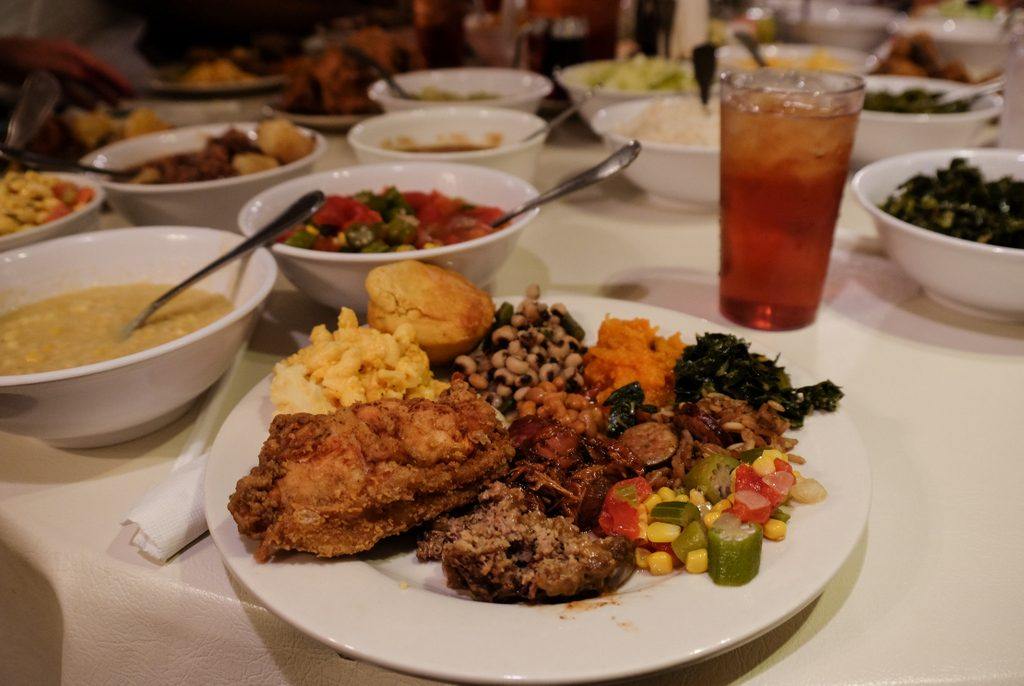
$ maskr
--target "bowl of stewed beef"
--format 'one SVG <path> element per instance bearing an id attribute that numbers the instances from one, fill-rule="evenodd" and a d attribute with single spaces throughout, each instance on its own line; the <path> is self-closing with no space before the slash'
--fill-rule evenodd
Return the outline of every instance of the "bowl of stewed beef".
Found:
<path id="1" fill-rule="evenodd" d="M 131 172 L 125 176 L 101 180 L 112 206 L 133 224 L 187 224 L 235 230 L 238 211 L 252 195 L 283 181 L 308 173 L 326 149 L 326 142 L 321 135 L 283 120 L 269 120 L 258 123 L 254 122 L 193 126 L 126 139 L 97 150 L 81 160 L 88 165 Z"/>

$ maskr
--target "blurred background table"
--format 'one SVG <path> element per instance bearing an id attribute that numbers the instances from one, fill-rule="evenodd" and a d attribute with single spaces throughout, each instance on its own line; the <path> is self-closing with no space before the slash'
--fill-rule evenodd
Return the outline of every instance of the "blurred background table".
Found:
<path id="1" fill-rule="evenodd" d="M 644 684 L 725 683 L 820 684 L 1024 683 L 1024 658 L 1018 641 L 1024 633 L 1024 591 L 1018 571 L 1024 566 L 1024 541 L 1016 533 L 1020 390 L 1024 385 L 1024 327 L 973 320 L 931 303 L 881 255 L 866 215 L 846 194 L 822 312 L 815 326 L 789 333 L 750 332 L 751 338 L 846 388 L 845 410 L 855 419 L 871 458 L 875 490 L 869 526 L 849 560 L 817 600 L 784 624 L 749 644 L 702 663 L 640 680 Z M 129 542 L 132 531 L 118 524 L 136 499 L 168 473 L 194 419 L 194 412 L 155 434 L 105 450 L 61 451 L 29 439 L 0 435 L 0 674 L 5 684 L 352 683 L 425 683 L 343 658 L 274 617 L 229 577 L 212 542 L 205 536 L 162 567 L 145 560 Z M 548 207 L 527 231 L 493 286 L 494 293 L 516 295 L 534 281 L 548 294 L 571 292 L 635 300 L 676 309 L 726 325 L 717 310 L 718 213 L 659 206 L 621 178 Z M 235 401 L 301 343 L 313 324 L 334 320 L 336 314 L 302 297 L 282 279 L 273 293 L 231 391 Z M 580 124 L 558 132 L 542 156 L 539 188 L 603 157 L 602 149 Z M 354 161 L 343 136 L 334 136 L 319 168 L 328 169 Z M 206 120 L 251 117 L 243 102 L 189 114 Z M 701 621 L 681 607 L 665 607 L 666 631 L 674 621 Z M 121 217 L 106 215 L 105 228 L 126 226 Z M 429 619 L 424 617 L 423 640 L 430 640 Z"/>

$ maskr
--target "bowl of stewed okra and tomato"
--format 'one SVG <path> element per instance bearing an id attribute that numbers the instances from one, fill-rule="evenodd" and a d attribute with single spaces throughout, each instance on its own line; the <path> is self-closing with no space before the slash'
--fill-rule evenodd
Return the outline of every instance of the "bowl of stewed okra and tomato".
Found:
<path id="1" fill-rule="evenodd" d="M 271 250 L 284 274 L 299 290 L 331 308 L 348 307 L 362 311 L 368 303 L 364 283 L 368 272 L 377 266 L 411 259 L 437 264 L 461 273 L 478 286 L 487 284 L 512 252 L 522 230 L 539 212 L 535 209 L 497 227 L 490 225 L 504 213 L 537 195 L 536 188 L 516 176 L 495 170 L 452 163 L 415 162 L 355 166 L 312 175 L 284 183 L 255 196 L 238 215 L 241 233 L 251 236 L 303 193 L 321 189 L 328 199 L 311 220 L 284 233 Z"/>

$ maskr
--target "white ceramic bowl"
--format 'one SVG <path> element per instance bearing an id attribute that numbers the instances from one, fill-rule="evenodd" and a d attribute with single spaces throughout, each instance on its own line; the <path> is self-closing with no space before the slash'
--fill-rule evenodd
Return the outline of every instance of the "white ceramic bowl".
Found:
<path id="1" fill-rule="evenodd" d="M 618 103 L 678 95 L 680 92 L 668 91 L 645 91 L 629 90 L 607 87 L 594 88 L 594 95 L 581 106 L 579 115 L 589 123 L 600 110 Z M 557 71 L 554 75 L 556 81 L 567 92 L 574 103 L 578 103 L 591 88 L 584 80 L 584 74 L 599 65 L 611 62 L 610 60 L 600 60 L 577 64 Z M 685 68 L 690 68 L 688 63 L 682 63 Z"/>
<path id="2" fill-rule="evenodd" d="M 315 163 L 326 150 L 326 140 L 319 134 L 307 129 L 299 129 L 305 134 L 314 138 L 315 144 L 312 152 L 305 157 L 285 165 L 258 173 L 208 181 L 166 184 L 136 184 L 103 180 L 110 204 L 135 225 L 195 225 L 235 231 L 238 211 L 253 195 L 282 181 L 309 173 Z M 257 124 L 248 122 L 193 126 L 149 134 L 119 141 L 86 155 L 81 161 L 103 168 L 129 168 L 162 156 L 200 150 L 209 138 L 219 135 L 232 127 L 247 133 L 254 133 Z"/>
<path id="3" fill-rule="evenodd" d="M 1024 321 L 1024 250 L 986 245 L 947 236 L 906 223 L 882 211 L 879 207 L 904 181 L 918 174 L 932 174 L 938 169 L 947 167 L 953 158 L 962 157 L 981 170 L 986 179 L 991 180 L 1008 175 L 1024 181 L 1024 150 L 991 150 L 953 149 L 912 153 L 884 159 L 867 166 L 855 175 L 852 186 L 856 198 L 872 217 L 888 255 L 934 299 L 953 308 L 990 319 Z"/>
<path id="4" fill-rule="evenodd" d="M 194 400 L 226 371 L 238 349 L 245 345 L 260 307 L 274 285 L 277 269 L 267 250 L 259 249 L 246 260 L 237 262 L 204 279 L 197 287 L 227 296 L 235 306 L 227 315 L 186 336 L 131 355 L 89 365 L 41 373 L 0 376 L 0 430 L 37 437 L 56 446 L 81 448 L 114 444 L 152 432 L 182 415 Z M 191 227 L 135 227 L 66 237 L 0 254 L 0 290 L 5 310 L 67 292 L 101 285 L 177 282 L 243 240 L 238 234 Z"/>
<path id="5" fill-rule="evenodd" d="M 1002 112 L 1003 100 L 997 94 L 977 100 L 968 112 L 947 114 L 908 114 L 863 110 L 860 115 L 852 155 L 855 164 L 862 165 L 895 155 L 933 149 L 938 145 L 945 147 L 971 147 L 985 144 L 986 126 Z M 928 78 L 876 75 L 865 77 L 867 92 L 885 91 L 899 93 L 911 88 L 923 89 L 930 92 L 944 92 L 964 86 L 960 83 Z"/>
<path id="6" fill-rule="evenodd" d="M 953 19 L 939 16 L 909 17 L 895 22 L 891 28 L 895 32 L 907 35 L 923 32 L 931 35 L 940 54 L 944 59 L 961 61 L 973 78 L 982 78 L 1004 69 L 1008 58 L 1009 38 L 999 21 L 970 18 Z"/>
<path id="7" fill-rule="evenodd" d="M 471 101 L 473 105 L 503 108 L 532 112 L 537 110 L 541 101 L 552 91 L 552 82 L 545 77 L 529 71 L 494 67 L 467 67 L 416 71 L 395 75 L 395 79 L 400 86 L 415 95 L 428 86 L 463 95 L 479 92 L 493 93 L 499 97 Z M 453 101 L 428 101 L 400 98 L 394 95 L 383 80 L 378 80 L 368 89 L 368 96 L 382 107 L 386 112 L 437 107 L 449 107 L 453 105 Z"/>
<path id="8" fill-rule="evenodd" d="M 238 214 L 238 223 L 242 234 L 251 235 L 301 195 L 313 190 L 321 190 L 327 194 L 350 195 L 365 190 L 377 191 L 392 185 L 402 191 L 436 191 L 477 204 L 510 209 L 537 195 L 537 190 L 525 180 L 500 171 L 461 164 L 430 162 L 409 162 L 354 166 L 311 175 L 281 184 L 256 196 Z M 521 232 L 540 210 L 534 209 L 492 234 L 453 245 L 413 251 L 368 254 L 315 251 L 277 243 L 271 248 L 283 273 L 300 290 L 313 299 L 334 309 L 346 306 L 361 312 L 368 304 L 363 282 L 368 272 L 376 266 L 412 259 L 440 265 L 461 273 L 480 287 L 488 284 L 512 252 Z"/>
<path id="9" fill-rule="evenodd" d="M 760 46 L 762 54 L 772 67 L 772 60 L 795 61 L 806 60 L 820 51 L 824 51 L 831 58 L 839 63 L 828 68 L 829 71 L 839 71 L 860 74 L 868 74 L 877 62 L 877 58 L 863 51 L 823 45 L 809 45 L 777 43 Z M 716 53 L 719 67 L 723 69 L 753 69 L 753 61 L 746 49 L 739 44 L 730 44 L 719 47 Z M 797 67 L 803 70 L 807 67 Z"/>
<path id="10" fill-rule="evenodd" d="M 646 141 L 641 138 L 642 150 L 635 162 L 623 172 L 630 180 L 655 198 L 695 205 L 715 205 L 719 199 L 719 147 L 717 143 L 711 148 L 651 141 Z M 626 143 L 629 139 L 615 130 L 639 116 L 644 109 L 652 104 L 651 99 L 619 103 L 600 110 L 590 122 L 593 129 L 603 140 L 608 149 L 613 150 Z M 678 96 L 684 98 L 693 96 Z"/>
<path id="11" fill-rule="evenodd" d="M 544 120 L 530 113 L 506 109 L 465 106 L 452 106 L 390 113 L 368 119 L 354 127 L 348 134 L 348 141 L 353 148 L 360 163 L 367 164 L 398 161 L 427 161 L 464 163 L 497 169 L 531 181 L 535 174 L 539 155 L 546 137 L 540 136 L 524 142 L 525 137 L 547 124 Z M 411 152 L 384 148 L 383 143 L 401 136 L 409 137 L 418 144 L 431 144 L 455 134 L 463 136 L 471 142 L 485 141 L 487 136 L 496 133 L 501 135 L 501 144 L 491 149 L 460 152 Z"/>
<path id="12" fill-rule="evenodd" d="M 889 24 L 898 16 L 894 10 L 883 7 L 851 4 L 829 0 L 811 1 L 809 17 L 804 21 L 804 9 L 802 0 L 777 4 L 780 35 L 783 40 L 796 43 L 815 43 L 825 46 L 844 48 L 870 53 L 880 46 L 887 39 Z"/>
<path id="13" fill-rule="evenodd" d="M 106 196 L 102 187 L 94 180 L 84 175 L 67 174 L 51 172 L 45 172 L 49 175 L 56 176 L 79 186 L 93 189 L 94 198 L 80 209 L 61 218 L 38 226 L 21 230 L 11 234 L 0 236 L 0 252 L 10 250 L 34 243 L 53 238 L 96 229 L 99 223 L 99 214 Z"/>

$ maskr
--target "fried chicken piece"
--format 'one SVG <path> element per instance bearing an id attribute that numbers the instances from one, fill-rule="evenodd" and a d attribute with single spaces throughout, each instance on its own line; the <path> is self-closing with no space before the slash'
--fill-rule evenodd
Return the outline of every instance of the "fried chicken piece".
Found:
<path id="1" fill-rule="evenodd" d="M 255 468 L 239 481 L 228 505 L 241 533 L 261 541 L 254 555 L 258 561 L 266 561 L 282 550 L 300 550 L 328 557 L 370 550 L 379 540 L 405 531 L 475 499 L 488 483 L 506 473 L 514 449 L 494 410 L 462 381 L 457 380 L 437 401 L 422 399 L 386 400 L 356 405 L 327 415 L 297 414 L 276 416 Z"/>
<path id="2" fill-rule="evenodd" d="M 479 506 L 465 516 L 440 518 L 419 543 L 417 554 L 421 561 L 440 560 L 450 588 L 467 590 L 475 599 L 496 602 L 563 600 L 582 595 L 592 595 L 617 588 L 633 572 L 633 544 L 622 536 L 599 538 L 581 531 L 569 518 L 562 516 L 548 517 L 541 510 L 542 502 L 534 495 L 499 482 L 481 494 Z"/>

